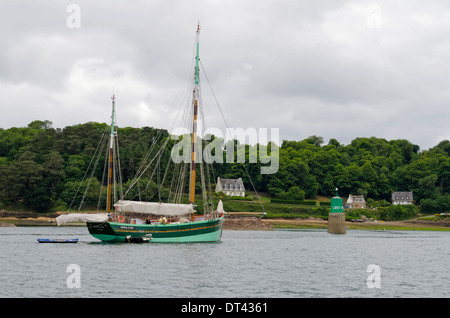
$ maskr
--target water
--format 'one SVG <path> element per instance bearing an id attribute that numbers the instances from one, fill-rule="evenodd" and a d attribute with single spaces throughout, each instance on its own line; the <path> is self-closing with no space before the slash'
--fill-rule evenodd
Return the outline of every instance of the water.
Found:
<path id="1" fill-rule="evenodd" d="M 0 297 L 139 297 L 164 298 L 205 297 L 241 298 L 382 297 L 448 297 L 450 293 L 448 261 L 450 257 L 450 232 L 408 231 L 381 231 L 351 230 L 345 235 L 332 235 L 323 230 L 281 231 L 223 231 L 222 243 L 198 244 L 112 244 L 102 243 L 91 237 L 85 227 L 18 227 L 14 228 L 0 228 Z M 78 264 L 80 271 L 80 288 L 68 288 L 68 280 L 74 272 L 66 270 L 70 264 Z M 38 244 L 37 238 L 80 238 L 78 244 Z M 372 272 L 367 272 L 369 265 L 377 265 L 380 270 L 378 278 L 379 288 L 369 288 L 367 281 Z"/>

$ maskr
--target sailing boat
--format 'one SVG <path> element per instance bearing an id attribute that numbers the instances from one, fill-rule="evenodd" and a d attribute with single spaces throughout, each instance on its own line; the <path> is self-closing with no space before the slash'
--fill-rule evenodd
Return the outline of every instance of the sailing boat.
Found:
<path id="1" fill-rule="evenodd" d="M 200 94 L 199 85 L 199 39 L 200 27 L 198 26 L 196 33 L 196 47 L 194 81 L 194 85 L 192 97 L 192 112 L 191 131 L 192 141 L 191 160 L 189 164 L 189 203 L 183 204 L 179 202 L 171 203 L 124 200 L 122 196 L 114 205 L 115 210 L 112 212 L 112 188 L 114 181 L 112 176 L 113 166 L 114 140 L 115 136 L 114 129 L 114 98 L 110 138 L 107 200 L 106 212 L 109 216 L 113 215 L 112 219 L 97 221 L 86 221 L 87 227 L 91 235 L 104 242 L 147 242 L 158 243 L 216 242 L 221 240 L 224 218 L 222 205 L 220 201 L 215 211 L 204 211 L 203 217 L 195 217 L 196 209 L 195 187 L 196 183 L 197 120 Z M 130 217 L 137 215 L 148 215 L 146 223 L 138 218 Z M 149 220 L 149 216 L 159 216 L 159 219 Z"/>

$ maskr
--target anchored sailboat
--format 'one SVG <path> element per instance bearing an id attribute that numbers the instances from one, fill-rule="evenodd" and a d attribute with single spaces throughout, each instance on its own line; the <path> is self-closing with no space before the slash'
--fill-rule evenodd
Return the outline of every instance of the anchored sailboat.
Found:
<path id="1" fill-rule="evenodd" d="M 190 242 L 216 242 L 221 240 L 222 226 L 224 221 L 222 205 L 220 201 L 218 207 L 215 211 L 209 211 L 205 203 L 202 217 L 196 216 L 196 203 L 195 196 L 197 153 L 197 119 L 199 107 L 199 40 L 200 26 L 196 33 L 196 47 L 194 81 L 192 97 L 192 110 L 191 133 L 192 141 L 191 160 L 189 164 L 189 192 L 188 203 L 181 203 L 181 195 L 176 196 L 177 200 L 173 203 L 155 202 L 149 202 L 134 200 L 125 200 L 121 193 L 119 200 L 112 200 L 112 189 L 115 182 L 113 175 L 114 140 L 115 136 L 114 125 L 114 114 L 115 99 L 113 95 L 113 107 L 110 140 L 107 197 L 106 211 L 109 216 L 109 220 L 93 221 L 86 221 L 87 227 L 91 235 L 102 241 L 109 242 L 173 242 L 177 243 Z M 159 166 L 160 158 L 155 161 L 151 161 L 147 166 L 154 165 Z M 179 175 L 184 176 L 184 170 L 179 170 Z M 137 178 L 141 177 L 145 172 L 140 172 Z M 157 154 L 161 155 L 163 151 L 158 150 Z M 140 184 L 135 180 L 132 185 Z M 203 177 L 203 167 L 200 173 Z M 143 215 L 145 220 L 141 220 Z M 174 174 L 178 172 L 173 170 Z M 114 205 L 114 211 L 111 210 Z"/>

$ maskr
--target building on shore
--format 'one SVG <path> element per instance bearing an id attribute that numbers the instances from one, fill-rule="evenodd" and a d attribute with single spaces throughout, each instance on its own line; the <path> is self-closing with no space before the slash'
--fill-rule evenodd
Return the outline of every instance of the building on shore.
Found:
<path id="1" fill-rule="evenodd" d="M 363 195 L 354 195 L 350 194 L 346 202 L 345 207 L 351 209 L 365 209 L 366 207 L 366 202 Z"/>
<path id="2" fill-rule="evenodd" d="M 222 192 L 229 196 L 238 196 L 245 197 L 245 188 L 243 182 L 241 178 L 235 179 L 225 179 L 218 177 L 215 192 Z"/>
<path id="3" fill-rule="evenodd" d="M 410 205 L 414 203 L 413 196 L 413 192 L 411 191 L 397 191 L 392 193 L 392 201 L 391 201 L 393 205 Z"/>

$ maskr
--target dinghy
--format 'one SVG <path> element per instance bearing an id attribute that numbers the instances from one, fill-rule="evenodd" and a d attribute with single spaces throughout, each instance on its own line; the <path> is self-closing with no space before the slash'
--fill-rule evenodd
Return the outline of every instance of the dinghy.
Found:
<path id="1" fill-rule="evenodd" d="M 78 241 L 77 237 L 76 239 L 38 239 L 36 240 L 40 243 L 77 243 Z"/>

